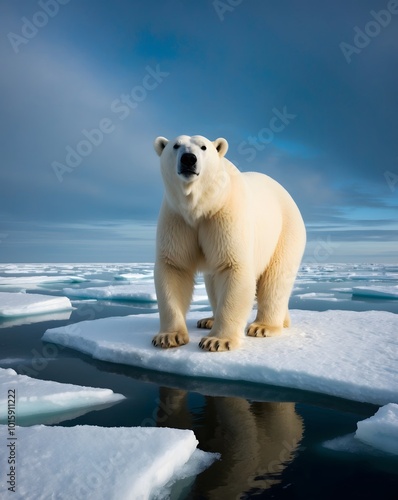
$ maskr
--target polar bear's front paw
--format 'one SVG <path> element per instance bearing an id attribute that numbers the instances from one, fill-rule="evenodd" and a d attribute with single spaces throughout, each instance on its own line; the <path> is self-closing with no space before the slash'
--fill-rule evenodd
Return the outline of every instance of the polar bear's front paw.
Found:
<path id="1" fill-rule="evenodd" d="M 258 337 L 268 337 L 280 335 L 282 331 L 282 327 L 268 326 L 262 323 L 257 322 L 253 322 L 248 326 L 247 331 L 247 336 Z"/>
<path id="2" fill-rule="evenodd" d="M 223 339 L 217 337 L 209 336 L 207 337 L 203 337 L 198 345 L 201 349 L 213 352 L 217 352 L 228 351 L 236 348 L 240 343 L 232 339 L 227 338 Z"/>
<path id="3" fill-rule="evenodd" d="M 214 317 L 207 317 L 209 318 L 204 318 L 198 321 L 197 324 L 197 328 L 210 329 L 213 327 L 214 319 Z"/>
<path id="4" fill-rule="evenodd" d="M 187 334 L 179 332 L 173 332 L 171 333 L 161 333 L 157 335 L 153 338 L 152 343 L 155 347 L 168 348 L 178 347 L 186 344 L 189 342 L 189 338 Z"/>

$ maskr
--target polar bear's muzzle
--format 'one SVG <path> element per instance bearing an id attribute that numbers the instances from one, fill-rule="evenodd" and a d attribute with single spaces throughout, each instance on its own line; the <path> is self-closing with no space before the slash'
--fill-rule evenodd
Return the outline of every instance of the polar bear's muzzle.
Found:
<path id="1" fill-rule="evenodd" d="M 187 177 L 194 175 L 198 176 L 199 174 L 197 167 L 197 158 L 195 154 L 191 153 L 183 153 L 180 159 L 180 163 L 178 171 L 179 174 L 184 176 Z"/>

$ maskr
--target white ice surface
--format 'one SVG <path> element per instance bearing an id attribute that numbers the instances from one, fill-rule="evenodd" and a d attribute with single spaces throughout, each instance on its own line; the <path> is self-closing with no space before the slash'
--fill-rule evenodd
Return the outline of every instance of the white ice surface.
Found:
<path id="1" fill-rule="evenodd" d="M 153 274 L 152 272 L 148 273 L 125 273 L 113 276 L 115 280 L 124 281 L 135 281 L 150 278 L 152 278 Z"/>
<path id="2" fill-rule="evenodd" d="M 34 426 L 26 428 L 17 427 L 15 433 L 17 438 L 16 445 L 17 461 L 16 465 L 17 479 L 16 493 L 9 492 L 6 473 L 10 466 L 7 461 L 9 455 L 5 452 L 0 455 L 0 469 L 2 473 L 0 477 L 1 498 L 32 500 L 55 498 L 59 500 L 63 499 L 128 500 L 142 500 L 153 498 L 175 479 L 195 475 L 208 466 L 218 457 L 214 454 L 201 452 L 195 448 L 198 443 L 192 430 L 138 427 L 128 428 L 107 428 L 91 426 L 58 427 Z M 7 428 L 2 425 L 1 434 L 6 436 Z"/>
<path id="3" fill-rule="evenodd" d="M 0 292 L 0 318 L 4 318 L 40 314 L 50 312 L 70 310 L 72 309 L 72 305 L 70 301 L 67 297 L 52 296 L 36 294 Z"/>
<path id="4" fill-rule="evenodd" d="M 47 312 L 33 315 L 23 316 L 19 316 L 3 318 L 0 314 L 0 329 L 36 323 L 52 321 L 66 321 L 71 317 L 72 310 L 65 310 L 67 311 L 51 312 Z"/>
<path id="5" fill-rule="evenodd" d="M 373 286 L 353 287 L 352 292 L 353 296 L 357 296 L 379 298 L 394 299 L 398 299 L 398 285 L 386 285 L 382 286 Z"/>
<path id="6" fill-rule="evenodd" d="M 80 298 L 106 300 L 123 300 L 147 302 L 155 303 L 157 300 L 154 284 L 153 283 L 137 283 L 125 285 L 113 285 L 100 287 L 78 288 L 64 288 L 63 293 L 69 297 L 74 298 Z M 199 286 L 195 288 L 195 291 L 192 303 L 201 304 L 209 303 L 208 301 L 205 289 Z"/>
<path id="7" fill-rule="evenodd" d="M 0 285 L 22 285 L 37 284 L 60 283 L 79 283 L 87 281 L 87 279 L 79 276 L 57 275 L 59 276 L 40 276 L 18 277 L 0 277 Z"/>
<path id="8" fill-rule="evenodd" d="M 36 379 L 23 375 L 19 375 L 12 369 L 4 369 L 0 368 L 0 423 L 5 423 L 7 419 L 7 401 L 8 391 L 15 390 L 17 399 L 17 417 L 19 422 L 27 421 L 31 421 L 33 416 L 40 419 L 40 416 L 59 416 L 72 411 L 113 403 L 124 399 L 123 395 L 114 393 L 112 390 L 80 386 Z"/>
<path id="9" fill-rule="evenodd" d="M 317 312 L 292 310 L 293 327 L 284 330 L 282 336 L 263 339 L 245 337 L 241 348 L 232 352 L 214 353 L 204 352 L 198 347 L 199 339 L 209 331 L 196 329 L 196 321 L 207 314 L 192 311 L 188 315 L 188 326 L 191 340 L 189 344 L 175 349 L 163 350 L 152 346 L 151 341 L 159 326 L 159 314 L 150 314 L 100 319 L 47 330 L 42 339 L 76 349 L 97 359 L 194 377 L 208 377 L 276 385 L 318 392 L 349 399 L 383 405 L 390 402 L 398 402 L 398 315 L 379 311 L 356 312 L 348 311 L 333 311 Z"/>
<path id="10" fill-rule="evenodd" d="M 64 288 L 63 293 L 69 297 L 74 298 L 101 299 L 99 300 L 125 300 L 149 302 L 156 302 L 156 295 L 153 284 L 147 283 L 141 283 L 143 284 L 125 285 L 115 285 L 99 287 L 79 288 Z"/>
<path id="11" fill-rule="evenodd" d="M 305 299 L 320 300 L 334 302 L 342 301 L 344 299 L 341 299 L 334 297 L 334 295 L 330 293 L 325 293 L 311 292 L 309 293 L 297 294 L 296 297 L 301 299 Z"/>
<path id="12" fill-rule="evenodd" d="M 383 451 L 398 455 L 398 404 L 390 403 L 380 408 L 375 415 L 365 420 L 358 422 L 355 437 L 365 443 Z"/>

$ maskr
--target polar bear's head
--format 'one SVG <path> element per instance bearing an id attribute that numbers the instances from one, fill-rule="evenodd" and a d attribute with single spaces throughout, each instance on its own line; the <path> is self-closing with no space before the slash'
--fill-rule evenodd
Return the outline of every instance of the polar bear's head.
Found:
<path id="1" fill-rule="evenodd" d="M 171 141 L 163 137 L 158 137 L 154 143 L 155 150 L 160 157 L 162 175 L 165 187 L 166 200 L 173 210 L 179 212 L 188 223 L 194 225 L 198 219 L 218 210 L 223 202 L 229 177 L 227 173 L 225 165 L 227 161 L 224 157 L 229 145 L 226 140 L 222 138 L 217 139 L 213 142 L 202 136 L 191 136 L 182 135 Z"/>
<path id="2" fill-rule="evenodd" d="M 154 143 L 155 150 L 161 159 L 162 171 L 164 177 L 168 179 L 173 178 L 178 179 L 184 183 L 190 183 L 198 180 L 200 176 L 206 175 L 209 179 L 209 169 L 214 169 L 219 162 L 220 158 L 224 157 L 228 148 L 228 144 L 226 140 L 222 138 L 218 138 L 213 142 L 202 136 L 191 136 L 182 135 L 171 141 L 163 137 L 158 137 Z"/>

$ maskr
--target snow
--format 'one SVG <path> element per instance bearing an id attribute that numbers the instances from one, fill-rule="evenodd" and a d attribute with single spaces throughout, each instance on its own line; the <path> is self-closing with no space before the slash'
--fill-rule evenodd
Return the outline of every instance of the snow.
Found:
<path id="1" fill-rule="evenodd" d="M 352 292 L 353 296 L 357 296 L 373 298 L 398 299 L 398 285 L 388 285 L 386 286 L 373 286 L 353 287 Z"/>
<path id="2" fill-rule="evenodd" d="M 65 420 L 64 415 L 71 419 L 70 414 L 81 414 L 81 410 L 112 404 L 124 399 L 123 395 L 115 393 L 111 390 L 73 385 L 35 379 L 24 375 L 19 375 L 12 368 L 4 369 L 0 368 L 0 423 L 5 423 L 7 419 L 7 399 L 8 391 L 16 390 L 18 424 L 29 425 L 33 422 L 43 422 L 43 419 L 53 421 Z"/>
<path id="3" fill-rule="evenodd" d="M 1 453 L 0 458 L 0 483 L 4 498 L 30 500 L 53 498 L 60 499 L 89 499 L 102 500 L 121 499 L 144 500 L 160 495 L 164 498 L 165 489 L 176 479 L 196 475 L 218 458 L 215 454 L 201 452 L 196 447 L 198 443 L 192 431 L 163 428 L 108 428 L 91 426 L 59 427 L 34 426 L 26 428 L 16 427 L 16 492 L 7 491 L 10 486 L 5 472 L 11 469 L 7 461 L 9 453 Z M 2 435 L 6 435 L 7 429 L 3 425 Z"/>
<path id="4" fill-rule="evenodd" d="M 367 419 L 357 423 L 357 430 L 354 436 L 359 440 L 380 450 L 397 455 L 398 455 L 398 404 L 390 403 L 380 408 L 375 415 Z"/>
<path id="5" fill-rule="evenodd" d="M 196 322 L 205 315 L 192 310 L 187 316 L 191 342 L 177 349 L 163 350 L 152 346 L 151 341 L 159 326 L 159 314 L 148 314 L 100 319 L 47 330 L 43 336 L 43 340 L 61 344 L 88 354 L 97 359 L 186 376 L 251 382 L 259 384 L 268 384 L 317 392 L 353 400 L 381 405 L 392 402 L 398 402 L 398 316 L 392 313 L 381 311 L 354 312 L 350 311 L 292 311 L 293 327 L 284 330 L 281 336 L 264 339 L 245 337 L 241 348 L 235 351 L 219 353 L 204 352 L 198 346 L 199 341 L 208 331 L 196 329 Z"/>
<path id="6" fill-rule="evenodd" d="M 0 318 L 31 315 L 57 311 L 71 310 L 72 306 L 70 300 L 66 297 L 52 296 L 36 294 L 0 292 Z"/>

